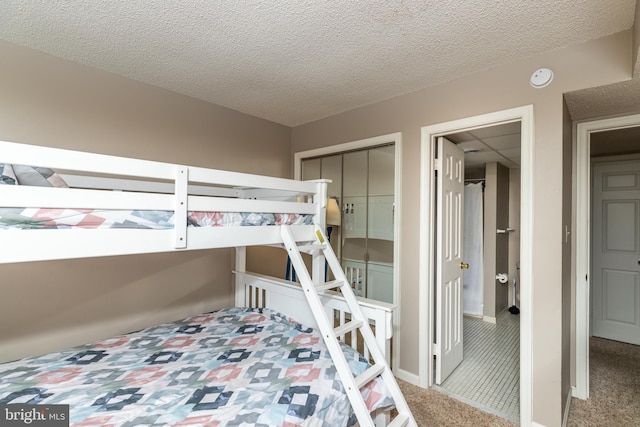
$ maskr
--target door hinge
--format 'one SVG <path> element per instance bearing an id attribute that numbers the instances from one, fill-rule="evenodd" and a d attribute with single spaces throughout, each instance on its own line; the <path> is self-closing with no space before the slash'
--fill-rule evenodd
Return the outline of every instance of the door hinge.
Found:
<path id="1" fill-rule="evenodd" d="M 434 170 L 439 171 L 441 167 L 441 163 L 440 159 L 434 159 Z"/>
<path id="2" fill-rule="evenodd" d="M 432 353 L 435 355 L 439 355 L 440 353 L 440 345 L 436 343 L 433 343 L 432 346 Z"/>

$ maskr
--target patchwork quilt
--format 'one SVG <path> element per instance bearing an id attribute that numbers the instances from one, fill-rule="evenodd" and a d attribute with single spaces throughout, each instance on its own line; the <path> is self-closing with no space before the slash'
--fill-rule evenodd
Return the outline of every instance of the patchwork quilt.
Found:
<path id="1" fill-rule="evenodd" d="M 78 228 L 93 229 L 116 228 L 152 229 L 174 229 L 174 211 L 122 210 L 51 209 L 43 208 L 0 208 L 0 229 L 16 228 L 21 229 L 59 229 Z M 254 226 L 313 224 L 313 215 L 281 213 L 189 212 L 187 220 L 188 226 L 197 227 Z"/>
<path id="2" fill-rule="evenodd" d="M 101 228 L 174 229 L 174 211 L 121 210 L 56 209 L 44 208 L 12 208 L 0 207 L 0 229 L 56 229 L 75 228 L 96 229 Z M 285 213 L 210 212 L 188 212 L 187 225 L 197 227 L 288 225 L 313 224 L 313 215 L 305 215 Z M 52 187 L 68 187 L 62 178 L 50 168 L 6 164 L 0 163 L 0 185 L 22 185 Z"/>
<path id="3" fill-rule="evenodd" d="M 51 169 L 42 167 L 37 167 L 26 165 L 16 165 L 0 163 L 0 185 L 20 185 L 67 188 L 68 187 L 62 178 Z"/>
<path id="4" fill-rule="evenodd" d="M 70 404 L 70 422 L 72 426 L 282 426 L 335 427 L 355 424 L 355 419 L 326 347 L 318 334 L 276 312 L 265 309 L 230 308 L 146 329 L 134 333 L 67 350 L 0 365 L 0 403 Z M 364 388 L 364 397 L 370 409 L 389 408 L 394 404 L 382 381 L 378 379 Z M 363 372 L 369 365 L 363 357 L 350 348 L 345 348 L 345 353 L 354 375 Z"/>

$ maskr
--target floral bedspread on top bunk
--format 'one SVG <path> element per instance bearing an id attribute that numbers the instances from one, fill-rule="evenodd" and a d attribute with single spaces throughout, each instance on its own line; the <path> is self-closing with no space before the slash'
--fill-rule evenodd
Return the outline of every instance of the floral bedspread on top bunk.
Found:
<path id="1" fill-rule="evenodd" d="M 29 208 L 14 208 L 0 207 L 0 229 L 59 229 L 76 228 L 93 229 L 116 228 L 151 229 L 174 229 L 174 211 L 128 210 L 112 210 Z M 254 226 L 313 224 L 313 216 L 288 213 L 212 212 L 196 212 L 188 212 L 187 226 L 199 227 Z M 54 187 L 68 187 L 63 179 L 51 169 L 47 168 L 17 165 L 0 164 L 0 185 L 24 185 Z"/>
<path id="2" fill-rule="evenodd" d="M 213 426 L 342 426 L 356 423 L 348 400 L 328 352 L 319 335 L 276 312 L 265 309 L 231 308 L 201 315 L 101 341 L 93 344 L 0 365 L 0 403 L 70 404 L 70 422 L 72 426 L 202 425 Z M 363 389 L 365 400 L 370 409 L 387 408 L 394 404 L 382 381 L 376 380 Z M 364 371 L 369 365 L 356 351 L 345 347 L 345 354 L 352 370 L 356 375 Z"/>

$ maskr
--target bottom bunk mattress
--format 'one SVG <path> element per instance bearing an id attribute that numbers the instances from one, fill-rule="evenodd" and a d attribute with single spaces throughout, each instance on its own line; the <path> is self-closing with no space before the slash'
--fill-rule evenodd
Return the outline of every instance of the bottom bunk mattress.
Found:
<path id="1" fill-rule="evenodd" d="M 356 423 L 349 402 L 324 342 L 317 332 L 292 321 L 279 313 L 266 309 L 230 308 L 148 328 L 137 332 L 58 352 L 6 363 L 0 365 L 0 404 L 69 404 L 71 426 L 167 426 L 344 426 Z M 380 378 L 363 388 L 364 398 L 370 410 L 392 408 L 393 401 Z M 353 349 L 345 347 L 345 354 L 354 374 L 359 374 L 369 366 L 366 360 Z"/>

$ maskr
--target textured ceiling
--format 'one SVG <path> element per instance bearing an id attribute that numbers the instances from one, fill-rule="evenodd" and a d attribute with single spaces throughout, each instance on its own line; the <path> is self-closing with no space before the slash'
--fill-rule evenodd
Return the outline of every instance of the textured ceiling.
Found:
<path id="1" fill-rule="evenodd" d="M 632 27 L 636 0 L 368 0 L 252 0 L 148 1 L 122 0 L 3 0 L 0 4 L 0 38 L 71 60 L 290 126 L 294 126 L 500 65 L 514 60 L 571 44 L 612 34 Z"/>
<path id="2" fill-rule="evenodd" d="M 628 114 L 632 112 L 640 112 L 640 76 L 635 76 L 633 79 L 608 85 L 584 89 L 577 91 L 566 93 L 565 98 L 571 117 L 575 121 L 582 121 L 607 116 L 621 115 Z"/>

